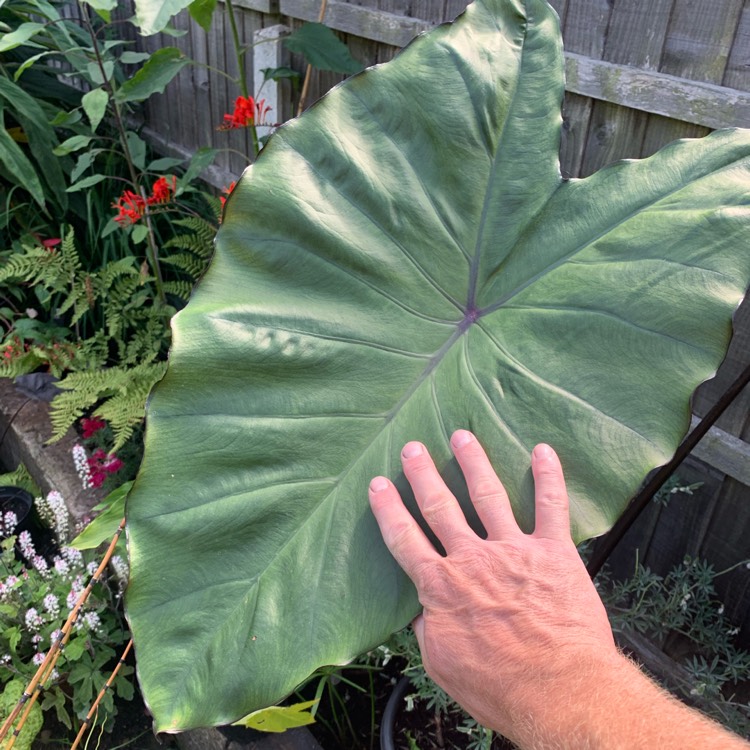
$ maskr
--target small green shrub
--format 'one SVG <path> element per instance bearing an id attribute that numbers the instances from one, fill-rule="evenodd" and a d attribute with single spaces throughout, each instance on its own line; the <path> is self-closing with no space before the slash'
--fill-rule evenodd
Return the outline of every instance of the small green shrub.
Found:
<path id="1" fill-rule="evenodd" d="M 54 522 L 59 551 L 48 558 L 39 554 L 29 532 L 13 533 L 16 521 L 12 513 L 6 513 L 0 521 L 0 685 L 13 692 L 15 684 L 28 684 L 98 564 L 96 558 L 64 544 L 68 533 L 67 510 L 59 493 L 53 492 L 35 501 L 39 515 Z M 121 591 L 115 575 L 111 582 L 106 577 L 94 586 L 55 668 L 43 689 L 40 705 L 42 712 L 54 711 L 59 722 L 76 731 L 95 697 L 109 677 L 120 647 L 129 637 L 120 606 Z M 111 728 L 116 712 L 114 694 L 129 701 L 133 696 L 132 667 L 123 664 L 114 682 L 113 690 L 104 695 L 100 717 L 106 727 Z M 113 559 L 114 566 L 122 566 L 122 561 Z"/>

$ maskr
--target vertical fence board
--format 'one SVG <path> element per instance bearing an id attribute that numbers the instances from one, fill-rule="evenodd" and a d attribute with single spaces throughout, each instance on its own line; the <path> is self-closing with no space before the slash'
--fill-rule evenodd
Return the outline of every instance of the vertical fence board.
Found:
<path id="1" fill-rule="evenodd" d="M 193 57 L 198 65 L 192 67 L 193 97 L 194 110 L 193 115 L 196 119 L 196 146 L 210 147 L 214 145 L 215 133 L 215 127 L 211 120 L 212 111 L 210 90 L 211 86 L 211 75 L 207 67 L 209 63 L 209 56 L 207 40 L 208 36 L 204 30 L 195 24 L 191 28 Z"/>
<path id="2" fill-rule="evenodd" d="M 715 512 L 710 520 L 709 528 L 699 550 L 699 555 L 712 563 L 717 571 L 725 570 L 739 562 L 750 561 L 750 488 L 728 477 L 723 484 Z M 727 615 L 735 625 L 741 628 L 740 641 L 750 646 L 750 573 L 744 563 L 736 569 L 717 579 L 716 583 L 717 589 L 725 606 Z"/>
<path id="3" fill-rule="evenodd" d="M 597 59 L 601 59 L 603 53 L 611 11 L 611 7 L 607 0 L 586 0 L 575 2 L 568 0 L 565 17 L 565 22 L 562 28 L 566 50 Z M 563 126 L 561 144 L 561 169 L 564 176 L 573 177 L 580 175 L 588 134 L 593 103 L 591 99 L 573 94 L 566 94 L 563 109 Z"/>
<path id="4" fill-rule="evenodd" d="M 741 12 L 724 76 L 723 81 L 724 86 L 745 90 L 750 90 L 750 4 L 746 3 Z"/>
<path id="5" fill-rule="evenodd" d="M 660 71 L 666 73 L 698 81 L 721 83 L 727 63 L 742 7 L 742 0 L 675 0 L 674 10 L 666 37 Z M 684 137 L 702 137 L 710 131 L 706 128 L 686 125 L 664 117 L 654 115 L 649 118 L 644 144 L 644 155 L 649 155 L 673 140 Z"/>
<path id="6" fill-rule="evenodd" d="M 608 62 L 623 64 L 645 69 L 656 69 L 661 55 L 673 0 L 639 0 L 632 2 L 615 4 L 610 18 L 603 58 Z M 581 171 L 586 176 L 617 159 L 639 157 L 647 119 L 643 113 L 604 102 L 596 102 L 593 107 L 589 129 L 590 139 L 585 151 Z"/>

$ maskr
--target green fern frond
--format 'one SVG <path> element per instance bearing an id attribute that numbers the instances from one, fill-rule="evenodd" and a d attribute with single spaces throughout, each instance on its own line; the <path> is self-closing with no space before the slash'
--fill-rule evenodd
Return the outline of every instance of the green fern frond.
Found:
<path id="1" fill-rule="evenodd" d="M 147 397 L 154 385 L 163 377 L 167 366 L 165 362 L 139 364 L 134 367 L 115 367 L 92 371 L 72 373 L 57 384 L 64 391 L 52 400 L 50 415 L 54 433 L 48 442 L 54 442 L 62 438 L 72 424 L 87 411 L 96 406 L 96 413 L 111 423 L 114 434 L 113 452 L 117 450 L 127 441 L 133 430 L 144 418 Z"/>
<path id="2" fill-rule="evenodd" d="M 169 281 L 164 283 L 164 288 L 165 292 L 172 294 L 178 297 L 182 300 L 186 301 L 189 299 L 193 286 L 194 285 L 187 281 Z"/>
<path id="3" fill-rule="evenodd" d="M 133 256 L 128 256 L 108 263 L 105 267 L 98 272 L 96 288 L 99 294 L 110 289 L 119 277 L 126 276 L 138 277 L 138 270 L 135 266 L 136 260 Z"/>
<path id="4" fill-rule="evenodd" d="M 20 375 L 32 373 L 44 363 L 34 351 L 30 350 L 19 356 L 9 361 L 3 361 L 0 365 L 0 378 L 14 378 Z"/>
<path id="5" fill-rule="evenodd" d="M 179 268 L 187 273 L 194 279 L 198 278 L 204 271 L 206 264 L 204 260 L 192 253 L 185 252 L 164 256 L 160 259 L 162 262 Z"/>
<path id="6" fill-rule="evenodd" d="M 188 250 L 207 261 L 213 253 L 216 227 L 204 219 L 197 217 L 189 217 L 177 220 L 173 224 L 189 230 L 173 237 L 164 244 L 164 249 L 175 249 Z"/>
<path id="7" fill-rule="evenodd" d="M 82 268 L 80 260 L 75 244 L 75 236 L 72 227 L 68 232 L 63 240 L 60 250 L 57 254 L 60 258 L 63 271 L 67 276 L 71 280 L 75 278 L 76 274 L 80 272 Z"/>
<path id="8" fill-rule="evenodd" d="M 104 367 L 109 357 L 108 337 L 104 331 L 98 331 L 95 335 L 84 340 L 79 344 L 75 356 L 71 361 L 70 368 L 73 371 L 95 370 Z"/>
<path id="9" fill-rule="evenodd" d="M 171 331 L 157 308 L 150 308 L 141 311 L 139 326 L 127 340 L 118 342 L 118 354 L 120 362 L 125 365 L 133 365 L 143 362 L 152 362 L 168 349 L 171 336 Z"/>
<path id="10" fill-rule="evenodd" d="M 0 282 L 10 281 L 23 282 L 34 282 L 44 275 L 47 269 L 56 265 L 57 259 L 53 254 L 42 248 L 23 246 L 24 254 L 17 253 L 10 256 L 0 270 Z"/>

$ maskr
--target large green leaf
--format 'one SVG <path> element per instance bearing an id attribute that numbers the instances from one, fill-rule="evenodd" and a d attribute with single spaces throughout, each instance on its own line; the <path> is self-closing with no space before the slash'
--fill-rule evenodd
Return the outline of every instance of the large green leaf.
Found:
<path id="1" fill-rule="evenodd" d="M 163 93 L 165 88 L 180 71 L 191 62 L 177 47 L 164 47 L 153 53 L 150 57 L 131 79 L 125 81 L 115 94 L 117 100 L 121 102 L 141 102 L 156 93 Z"/>
<path id="2" fill-rule="evenodd" d="M 447 441 L 452 430 L 464 426 L 476 432 L 503 476 L 522 527 L 534 526 L 530 450 L 543 439 L 558 448 L 568 477 L 576 540 L 608 530 L 648 470 L 668 460 L 689 425 L 689 395 L 720 363 L 731 332 L 730 320 L 750 278 L 750 131 L 721 132 L 699 141 L 679 141 L 646 161 L 620 163 L 584 180 L 562 180 L 558 160 L 563 61 L 556 16 L 543 0 L 480 0 L 455 23 L 416 39 L 395 61 L 357 75 L 274 136 L 229 198 L 212 266 L 185 310 L 176 315 L 170 368 L 149 406 L 145 460 L 127 505 L 132 578 L 127 597 L 142 686 L 160 731 L 227 722 L 280 700 L 319 665 L 345 662 L 407 623 L 419 609 L 414 589 L 385 549 L 365 498 L 369 478 L 385 472 L 410 496 L 399 468 L 399 450 L 410 438 L 426 441 L 451 487 L 467 502 Z"/>
<path id="3" fill-rule="evenodd" d="M 193 0 L 135 0 L 136 22 L 140 29 L 140 33 L 145 36 L 152 35 L 165 30 L 171 18 L 190 5 Z"/>
<path id="4" fill-rule="evenodd" d="M 0 76 L 0 100 L 22 128 L 28 139 L 29 150 L 38 166 L 37 174 L 43 178 L 49 189 L 48 197 L 52 197 L 54 201 L 63 211 L 67 206 L 68 197 L 65 191 L 67 186 L 59 158 L 54 157 L 54 149 L 58 143 L 57 137 L 53 129 L 47 122 L 47 118 L 38 101 L 17 84 Z M 38 201 L 36 189 L 27 183 L 25 173 L 17 173 L 10 167 L 21 185 L 26 186 Z M 10 151 L 6 148 L 4 152 L 6 156 Z"/>

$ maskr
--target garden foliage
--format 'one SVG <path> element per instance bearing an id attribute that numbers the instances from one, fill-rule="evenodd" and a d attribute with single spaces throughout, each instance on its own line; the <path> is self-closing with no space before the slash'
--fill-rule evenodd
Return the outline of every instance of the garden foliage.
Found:
<path id="1" fill-rule="evenodd" d="M 648 471 L 669 459 L 688 427 L 690 394 L 720 365 L 731 333 L 731 318 L 750 280 L 750 256 L 742 244 L 750 226 L 750 131 L 721 131 L 699 141 L 679 141 L 647 160 L 618 163 L 584 180 L 565 180 L 558 165 L 564 63 L 556 15 L 543 0 L 478 0 L 453 24 L 419 37 L 393 62 L 358 74 L 275 135 L 229 197 L 212 264 L 187 307 L 175 317 L 171 366 L 150 400 L 145 460 L 126 505 L 132 573 L 127 599 L 142 688 L 159 731 L 225 723 L 280 700 L 320 665 L 345 663 L 409 622 L 420 608 L 414 589 L 385 548 L 366 502 L 366 483 L 378 473 L 392 477 L 417 513 L 399 467 L 399 449 L 408 440 L 423 440 L 475 524 L 447 439 L 454 428 L 472 428 L 500 469 L 521 527 L 534 527 L 530 450 L 543 439 L 558 448 L 568 478 L 574 534 L 577 541 L 608 530 Z"/>

